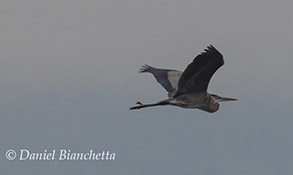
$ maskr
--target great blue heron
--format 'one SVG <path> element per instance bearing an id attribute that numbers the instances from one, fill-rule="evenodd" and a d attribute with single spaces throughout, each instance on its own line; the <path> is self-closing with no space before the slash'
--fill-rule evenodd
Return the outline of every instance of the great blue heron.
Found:
<path id="1" fill-rule="evenodd" d="M 140 70 L 140 73 L 147 72 L 153 74 L 156 79 L 168 92 L 168 99 L 160 101 L 156 103 L 150 104 L 144 104 L 140 102 L 137 102 L 138 105 L 130 108 L 130 110 L 137 109 L 154 106 L 167 105 L 172 105 L 181 107 L 186 108 L 195 108 L 203 110 L 209 112 L 216 112 L 219 108 L 219 102 L 226 101 L 236 101 L 237 99 L 218 96 L 218 95 L 208 93 L 207 90 L 209 82 L 214 73 L 224 64 L 223 56 L 216 48 L 210 45 L 202 53 L 195 57 L 192 63 L 188 65 L 184 72 L 178 71 L 177 70 L 161 69 L 155 68 L 148 65 L 144 65 Z"/>

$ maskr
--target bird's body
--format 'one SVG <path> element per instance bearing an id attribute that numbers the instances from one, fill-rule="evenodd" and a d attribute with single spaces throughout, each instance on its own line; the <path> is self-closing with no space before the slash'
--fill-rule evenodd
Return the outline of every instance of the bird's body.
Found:
<path id="1" fill-rule="evenodd" d="M 208 112 L 214 112 L 218 110 L 219 106 L 219 105 L 216 101 L 209 93 L 200 92 L 198 93 L 186 94 L 175 97 L 172 101 L 171 99 L 171 104 L 173 104 L 176 106 L 182 107 L 185 108 L 196 108 L 201 109 Z"/>
<path id="2" fill-rule="evenodd" d="M 208 46 L 208 48 L 202 53 L 195 58 L 192 63 L 188 65 L 184 72 L 178 71 L 179 70 L 161 69 L 155 68 L 148 65 L 143 66 L 140 71 L 141 73 L 146 72 L 153 74 L 157 81 L 167 90 L 168 94 L 168 99 L 151 104 L 142 104 L 141 102 L 137 102 L 138 106 L 131 107 L 130 109 L 138 109 L 147 107 L 165 105 L 169 105 L 178 106 L 184 108 L 195 108 L 203 110 L 209 112 L 216 112 L 220 106 L 218 102 L 223 101 L 234 101 L 237 99 L 223 97 L 213 94 L 209 94 L 207 91 L 208 85 L 211 78 L 218 68 L 222 66 L 224 62 L 222 54 L 212 46 Z"/>

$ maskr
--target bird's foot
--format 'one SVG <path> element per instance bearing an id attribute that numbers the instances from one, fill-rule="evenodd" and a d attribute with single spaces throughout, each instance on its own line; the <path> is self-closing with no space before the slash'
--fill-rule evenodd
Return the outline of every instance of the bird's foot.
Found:
<path id="1" fill-rule="evenodd" d="M 138 101 L 136 104 L 139 104 L 136 106 L 130 107 L 130 110 L 136 109 L 140 109 L 143 105 L 144 107 L 144 104 Z"/>
<path id="2" fill-rule="evenodd" d="M 135 104 L 139 104 L 137 105 L 143 106 L 144 104 L 139 101 Z"/>

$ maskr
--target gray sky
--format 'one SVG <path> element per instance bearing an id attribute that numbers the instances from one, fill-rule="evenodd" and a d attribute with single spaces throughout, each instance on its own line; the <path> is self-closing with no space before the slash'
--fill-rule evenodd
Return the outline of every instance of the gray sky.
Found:
<path id="1" fill-rule="evenodd" d="M 48 1 L 28 0 L 1 0 L 0 5 L 0 107 L 1 114 L 0 131 L 0 174 L 80 174 L 84 173 L 133 175 L 166 174 L 170 175 L 187 174 L 220 175 L 235 174 L 239 175 L 256 174 L 261 175 L 292 174 L 293 170 L 292 107 L 293 93 L 292 61 L 293 1 L 252 0 L 242 1 L 225 0 L 221 1 L 203 0 L 192 1 L 156 0 L 141 1 L 133 0 L 52 0 Z M 136 101 L 153 102 L 166 98 L 166 93 L 151 75 L 136 73 L 141 65 L 148 64 L 158 67 L 182 70 L 210 43 L 223 53 L 226 63 L 215 75 L 210 83 L 209 91 L 220 95 L 238 98 L 239 102 L 222 103 L 219 111 L 211 114 L 198 110 L 189 110 L 173 107 L 161 107 L 135 111 L 128 110 Z M 28 149 L 34 152 L 56 149 L 70 149 L 77 152 L 85 152 L 91 149 L 98 151 L 109 150 L 117 154 L 116 160 L 111 162 L 93 161 L 60 162 L 56 161 L 9 161 L 4 157 L 8 149 Z"/>

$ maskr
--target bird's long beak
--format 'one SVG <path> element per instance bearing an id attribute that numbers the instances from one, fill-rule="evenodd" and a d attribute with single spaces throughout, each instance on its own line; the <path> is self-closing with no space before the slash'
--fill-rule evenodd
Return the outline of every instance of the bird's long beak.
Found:
<path id="1" fill-rule="evenodd" d="M 218 95 L 212 94 L 210 95 L 218 102 L 234 101 L 236 101 L 238 100 L 234 98 L 222 97 Z"/>
<path id="2" fill-rule="evenodd" d="M 223 97 L 217 100 L 220 102 L 233 101 L 237 101 L 239 99 L 231 98 Z"/>

